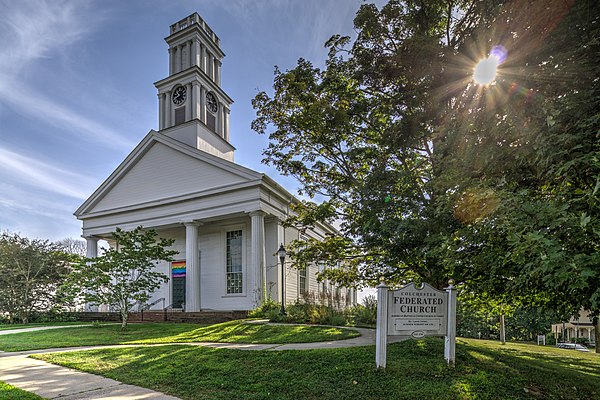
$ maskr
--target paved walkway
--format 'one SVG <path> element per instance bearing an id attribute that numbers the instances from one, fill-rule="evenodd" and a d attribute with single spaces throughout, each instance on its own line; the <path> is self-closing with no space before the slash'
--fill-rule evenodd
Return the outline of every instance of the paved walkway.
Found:
<path id="1" fill-rule="evenodd" d="M 77 399 L 106 400 L 112 399 L 143 400 L 168 400 L 177 398 L 172 396 L 98 376 L 51 364 L 27 357 L 31 354 L 76 351 L 103 348 L 128 347 L 140 347 L 140 345 L 110 345 L 36 350 L 17 352 L 0 352 L 0 380 L 14 386 L 48 399 L 73 400 Z M 288 344 L 252 344 L 203 342 L 189 343 L 173 343 L 173 345 L 190 345 L 217 348 L 224 348 L 242 350 L 265 350 L 269 351 L 341 348 L 359 346 L 366 346 L 375 344 L 375 333 L 374 329 L 354 328 L 348 328 L 360 332 L 361 336 L 355 338 L 337 341 Z M 21 332 L 34 330 L 53 329 L 59 328 L 53 326 L 15 330 Z M 172 344 L 157 344 L 148 346 L 163 346 Z M 18 333 L 12 331 L 0 331 L 0 335 L 7 332 Z"/>
<path id="2" fill-rule="evenodd" d="M 73 328 L 91 326 L 91 324 L 85 324 L 81 325 L 73 325 L 51 326 L 45 326 L 25 328 L 20 328 L 8 330 L 0 330 L 0 335 L 4 335 L 36 331 L 53 329 L 68 328 Z"/>

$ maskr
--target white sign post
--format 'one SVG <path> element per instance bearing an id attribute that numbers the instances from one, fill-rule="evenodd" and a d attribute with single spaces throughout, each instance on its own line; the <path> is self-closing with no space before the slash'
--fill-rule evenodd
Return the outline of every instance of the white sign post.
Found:
<path id="1" fill-rule="evenodd" d="M 445 358 L 449 366 L 454 367 L 455 365 L 455 357 L 456 335 L 456 290 L 453 285 L 454 281 L 450 280 L 449 285 L 446 289 L 448 296 L 448 312 L 447 333 L 445 339 Z"/>
<path id="2" fill-rule="evenodd" d="M 376 336 L 376 365 L 378 369 L 386 367 L 387 337 L 388 313 L 388 291 L 389 287 L 382 281 L 377 287 L 377 313 Z"/>
<path id="3" fill-rule="evenodd" d="M 386 367 L 387 342 L 387 335 L 404 336 L 408 338 L 422 338 L 426 336 L 445 336 L 445 358 L 450 366 L 454 366 L 455 361 L 456 323 L 456 292 L 452 280 L 445 291 L 440 291 L 425 283 L 420 286 L 416 286 L 412 283 L 396 290 L 389 290 L 388 286 L 382 281 L 377 287 L 378 292 L 376 338 L 376 364 L 378 369 Z"/>

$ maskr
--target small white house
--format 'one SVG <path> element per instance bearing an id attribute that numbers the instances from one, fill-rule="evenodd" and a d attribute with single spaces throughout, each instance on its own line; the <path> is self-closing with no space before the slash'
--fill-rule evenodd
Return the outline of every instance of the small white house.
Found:
<path id="1" fill-rule="evenodd" d="M 299 230 L 283 227 L 282 223 L 290 214 L 289 205 L 297 200 L 287 191 L 266 175 L 234 163 L 234 147 L 230 144 L 229 117 L 232 100 L 221 88 L 221 61 L 224 56 L 219 39 L 198 14 L 194 14 L 170 26 L 170 35 L 165 39 L 169 47 L 169 76 L 155 83 L 159 101 L 159 131 L 151 130 L 118 167 L 76 211 L 75 215 L 83 224 L 83 236 L 87 239 L 88 257 L 97 257 L 98 239 L 110 242 L 111 234 L 117 227 L 127 230 L 139 226 L 156 229 L 160 236 L 175 239 L 174 249 L 179 252 L 175 262 L 158 265 L 159 270 L 170 277 L 169 282 L 156 291 L 149 303 L 157 302 L 152 308 L 172 307 L 191 312 L 206 310 L 251 310 L 269 297 L 280 302 L 282 282 L 284 278 L 286 302 L 293 302 L 305 292 L 312 293 L 317 298 L 325 294 L 336 294 L 345 305 L 356 304 L 356 291 L 316 282 L 316 265 L 304 272 L 286 266 L 284 276 L 276 254 L 278 247 L 300 237 Z M 320 225 L 316 229 L 303 232 L 304 236 L 319 239 L 336 232 L 332 226 Z"/>

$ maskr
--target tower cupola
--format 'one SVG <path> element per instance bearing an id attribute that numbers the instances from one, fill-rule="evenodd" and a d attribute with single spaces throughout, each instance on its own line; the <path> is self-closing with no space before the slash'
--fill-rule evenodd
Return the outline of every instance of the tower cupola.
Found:
<path id="1" fill-rule="evenodd" d="M 169 35 L 165 39 L 169 47 L 169 76 L 155 83 L 158 92 L 159 108 L 159 130 L 166 135 L 199 149 L 232 161 L 234 148 L 230 143 L 229 123 L 230 109 L 233 100 L 221 89 L 221 64 L 225 55 L 220 48 L 220 39 L 197 12 L 170 26 Z"/>

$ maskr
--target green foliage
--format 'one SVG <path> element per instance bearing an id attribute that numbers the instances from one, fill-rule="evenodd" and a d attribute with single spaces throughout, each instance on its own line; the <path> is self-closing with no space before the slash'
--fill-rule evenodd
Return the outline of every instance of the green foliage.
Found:
<path id="1" fill-rule="evenodd" d="M 129 384 L 144 386 L 184 399 L 263 399 L 272 398 L 284 400 L 299 399 L 395 399 L 399 400 L 432 399 L 448 400 L 553 399 L 577 400 L 598 398 L 600 387 L 597 372 L 600 367 L 600 359 L 597 355 L 534 345 L 512 344 L 501 346 L 496 342 L 473 340 L 458 340 L 456 352 L 457 359 L 456 368 L 448 368 L 443 357 L 443 339 L 429 338 L 429 340 L 409 340 L 389 345 L 386 371 L 375 369 L 375 354 L 372 346 L 337 349 L 298 351 L 245 351 L 177 346 L 108 349 L 38 355 L 34 357 L 107 377 Z"/>
<path id="2" fill-rule="evenodd" d="M 506 340 L 513 341 L 525 341 L 534 342 L 539 334 L 544 334 L 551 336 L 551 325 L 560 321 L 564 316 L 560 315 L 546 303 L 532 303 L 528 301 L 519 302 L 514 300 L 508 305 L 501 304 L 493 297 L 487 297 L 483 294 L 459 293 L 457 312 L 457 335 L 463 337 L 486 339 L 500 339 L 499 314 L 505 314 Z"/>
<path id="3" fill-rule="evenodd" d="M 43 398 L 32 393 L 25 391 L 13 386 L 0 381 L 0 400 L 42 400 Z"/>
<path id="4" fill-rule="evenodd" d="M 358 304 L 350 309 L 348 313 L 352 318 L 353 325 L 362 326 L 368 326 L 373 327 L 376 325 L 377 317 L 377 298 L 373 295 L 369 295 L 362 299 L 362 304 Z"/>
<path id="5" fill-rule="evenodd" d="M 330 305 L 318 304 L 311 297 L 307 297 L 303 300 L 298 300 L 294 303 L 290 305 L 286 305 L 286 315 L 281 315 L 281 305 L 271 300 L 265 303 L 260 307 L 254 310 L 250 313 L 250 317 L 260 317 L 269 319 L 269 321 L 274 322 L 302 324 L 313 324 L 342 326 L 346 325 L 348 321 L 348 317 L 345 312 L 340 311 Z"/>
<path id="6" fill-rule="evenodd" d="M 258 323 L 251 321 L 231 321 L 224 323 L 209 325 L 202 325 L 182 323 L 171 323 L 167 324 L 153 323 L 132 324 L 125 330 L 114 324 L 93 324 L 89 327 L 68 328 L 18 333 L 0 336 L 0 349 L 4 351 L 20 351 L 49 348 L 120 344 L 152 344 L 206 342 L 279 344 L 316 342 L 347 339 L 359 336 L 358 332 L 348 329 L 316 326 L 294 325 L 277 325 Z"/>
<path id="7" fill-rule="evenodd" d="M 69 257 L 61 251 L 61 247 L 46 240 L 34 239 L 29 239 L 16 234 L 1 233 L 0 238 L 0 313 L 6 313 L 10 322 L 19 319 L 24 323 L 28 323 L 31 313 L 46 311 L 57 304 L 56 289 L 65 277 L 69 270 L 68 265 Z"/>
<path id="8" fill-rule="evenodd" d="M 297 301 L 297 302 L 287 307 L 286 308 L 287 315 L 282 317 L 280 315 L 278 318 L 281 322 L 292 323 L 302 323 L 341 326 L 346 325 L 347 321 L 346 317 L 344 313 L 335 309 L 333 307 L 308 301 Z"/>
<path id="9" fill-rule="evenodd" d="M 118 228 L 112 235 L 115 242 L 115 247 L 108 249 L 104 249 L 104 254 L 96 258 L 85 258 L 73 266 L 73 272 L 69 275 L 68 280 L 62 288 L 64 292 L 72 297 L 79 297 L 86 302 L 97 305 L 105 304 L 120 312 L 123 329 L 127 326 L 128 313 L 136 301 L 144 303 L 150 298 L 151 293 L 159 287 L 161 283 L 168 281 L 168 276 L 155 270 L 156 264 L 162 261 L 170 262 L 177 251 L 166 249 L 174 243 L 174 239 L 157 238 L 157 232 L 151 229 L 145 230 L 140 226 L 131 231 L 124 231 Z"/>
<path id="10" fill-rule="evenodd" d="M 327 43 L 330 53 L 323 70 L 302 59 L 290 71 L 275 70 L 272 96 L 262 91 L 252 101 L 258 115 L 252 126 L 257 133 L 270 135 L 264 161 L 299 180 L 304 194 L 323 202 L 305 201 L 295 206 L 296 215 L 287 222 L 300 228 L 340 220 L 340 238 L 293 243 L 291 254 L 299 269 L 311 262 L 346 266 L 341 269 L 327 268 L 321 277 L 346 285 L 374 285 L 382 276 L 393 285 L 420 280 L 442 288 L 450 277 L 467 289 L 501 305 L 540 302 L 562 314 L 576 313 L 582 306 L 599 316 L 600 310 L 600 79 L 600 2 L 587 0 L 573 2 L 435 1 L 425 2 L 392 0 L 380 8 L 368 3 L 361 6 L 354 20 L 356 39 L 335 35 Z M 503 45 L 508 52 L 495 83 L 484 87 L 474 83 L 470 77 L 477 60 L 486 56 L 494 45 Z"/>

